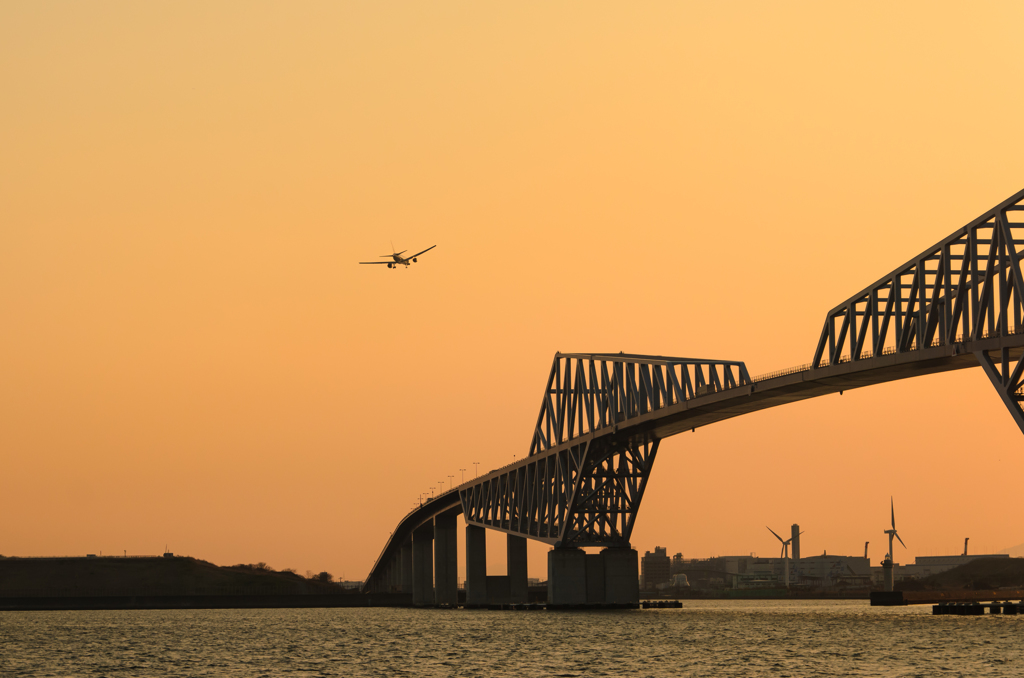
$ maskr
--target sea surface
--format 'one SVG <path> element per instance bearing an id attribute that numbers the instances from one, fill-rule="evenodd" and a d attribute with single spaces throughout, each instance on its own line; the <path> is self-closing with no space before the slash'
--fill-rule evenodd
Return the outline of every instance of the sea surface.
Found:
<path id="1" fill-rule="evenodd" d="M 515 676 L 519 678 L 538 676 L 1019 676 L 1024 674 L 1024 616 L 932 616 L 930 606 L 872 608 L 864 601 L 689 601 L 680 609 L 590 612 L 423 610 L 382 608 L 346 609 L 0 612 L 0 676 Z"/>

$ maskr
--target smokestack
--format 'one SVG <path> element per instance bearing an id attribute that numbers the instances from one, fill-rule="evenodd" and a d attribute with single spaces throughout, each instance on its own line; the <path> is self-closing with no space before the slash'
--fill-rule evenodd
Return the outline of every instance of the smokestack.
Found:
<path id="1" fill-rule="evenodd" d="M 965 542 L 963 556 L 967 556 L 968 554 L 968 545 L 969 537 L 965 538 Z"/>
<path id="2" fill-rule="evenodd" d="M 869 542 L 865 542 L 864 558 L 867 559 L 868 559 L 868 548 Z"/>
<path id="3" fill-rule="evenodd" d="M 800 534 L 799 525 L 793 524 L 791 528 L 791 550 L 793 561 L 800 561 Z"/>

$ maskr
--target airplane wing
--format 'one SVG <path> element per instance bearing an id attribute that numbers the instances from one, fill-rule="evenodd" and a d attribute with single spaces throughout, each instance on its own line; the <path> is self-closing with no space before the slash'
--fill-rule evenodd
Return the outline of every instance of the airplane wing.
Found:
<path id="1" fill-rule="evenodd" d="M 411 259 L 419 256 L 436 247 L 436 245 L 434 245 L 416 254 L 409 256 L 411 257 L 406 257 L 406 259 Z"/>
<path id="2" fill-rule="evenodd" d="M 387 264 L 392 263 L 394 262 L 358 262 L 361 264 Z"/>

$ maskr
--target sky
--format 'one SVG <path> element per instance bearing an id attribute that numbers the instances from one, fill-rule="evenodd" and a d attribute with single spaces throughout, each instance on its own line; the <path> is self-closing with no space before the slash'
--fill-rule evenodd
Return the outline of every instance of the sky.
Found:
<path id="1" fill-rule="evenodd" d="M 1024 187 L 1019 3 L 612 2 L 15 2 L 0 3 L 0 554 L 10 556 L 180 553 L 225 565 L 254 562 L 363 579 L 397 523 L 422 495 L 525 455 L 554 352 L 624 352 L 744 361 L 752 375 L 810 362 L 826 311 Z M 895 559 L 971 551 L 993 552 L 1024 542 L 1018 497 L 1024 466 L 1023 438 L 980 368 L 860 389 L 740 417 L 663 441 L 631 541 L 641 553 L 660 545 L 687 557 L 778 553 L 773 530 L 804 529 L 802 552 L 882 556 L 892 496 L 905 549 Z M 359 265 L 393 249 L 415 251 L 437 245 L 407 271 Z M 503 536 L 491 532 L 489 573 L 503 574 Z M 530 576 L 545 577 L 545 545 L 530 542 Z"/>

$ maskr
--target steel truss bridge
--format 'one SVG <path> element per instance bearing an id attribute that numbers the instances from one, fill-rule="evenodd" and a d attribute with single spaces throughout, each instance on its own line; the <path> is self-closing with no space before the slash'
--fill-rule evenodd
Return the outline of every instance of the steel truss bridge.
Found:
<path id="1" fill-rule="evenodd" d="M 929 374 L 981 366 L 1020 429 L 1024 432 L 1024 322 L 1024 279 L 1021 268 L 1024 246 L 1024 194 L 1022 190 L 827 312 L 810 364 L 752 379 L 743 362 L 622 354 L 555 354 L 526 458 L 478 477 L 419 506 L 401 520 L 372 569 L 364 587 L 368 591 L 394 590 L 401 549 L 415 531 L 443 516 L 447 521 L 461 512 L 467 524 L 541 541 L 557 548 L 627 546 L 661 440 L 672 435 L 759 410 L 860 387 Z"/>

